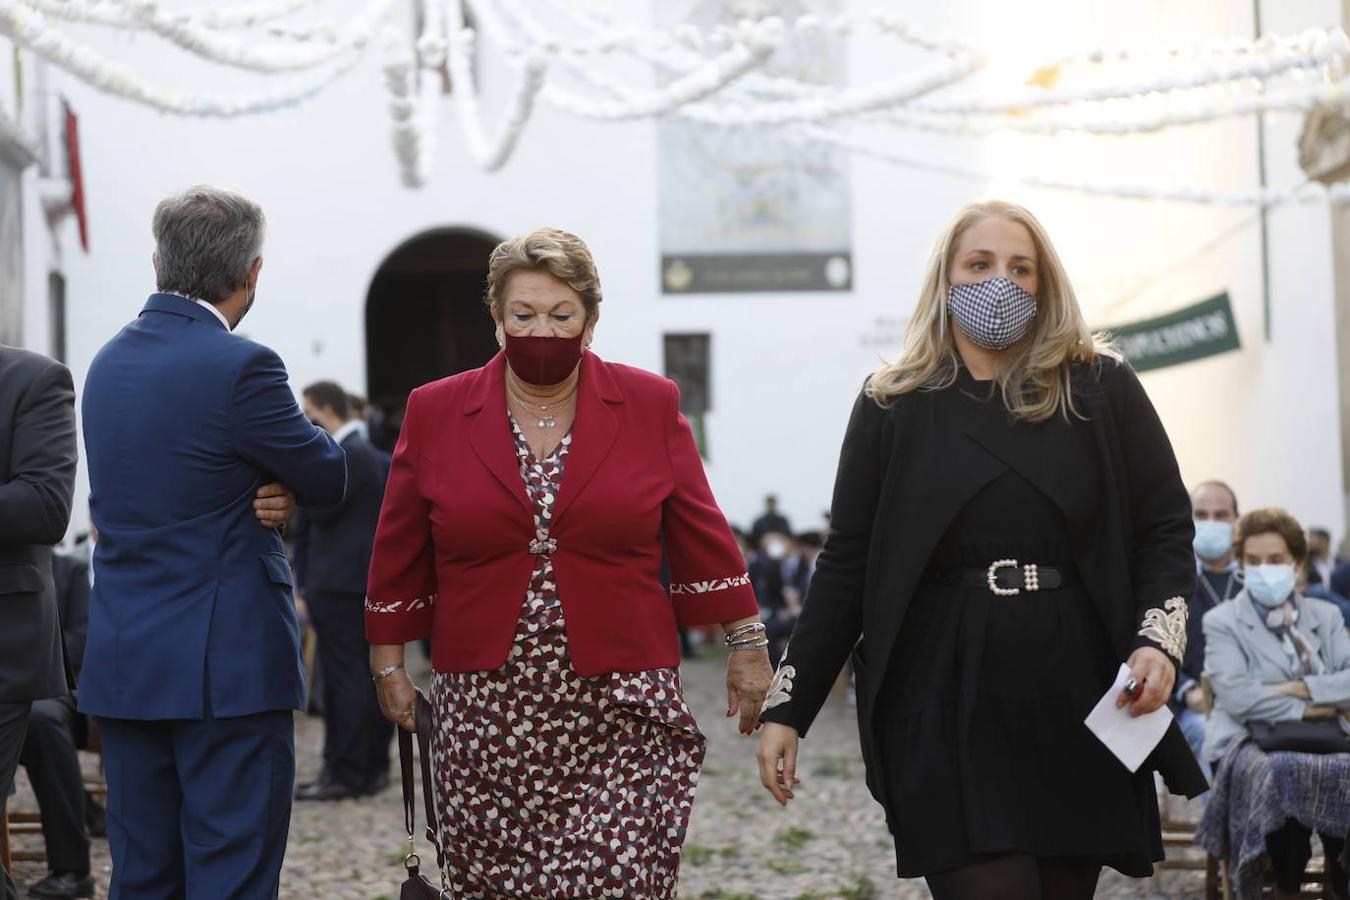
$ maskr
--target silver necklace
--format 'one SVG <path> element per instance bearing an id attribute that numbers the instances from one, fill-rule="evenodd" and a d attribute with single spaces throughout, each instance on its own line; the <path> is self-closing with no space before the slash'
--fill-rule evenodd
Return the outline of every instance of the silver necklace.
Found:
<path id="1" fill-rule="evenodd" d="M 1198 577 L 1200 582 L 1216 606 L 1230 598 L 1230 594 L 1234 581 L 1234 575 L 1230 573 L 1225 585 L 1224 595 L 1221 600 L 1202 570 Z"/>
<path id="2" fill-rule="evenodd" d="M 568 402 L 576 392 L 576 388 L 564 398 L 551 404 L 545 405 L 528 403 L 520 398 L 511 388 L 508 382 L 507 389 L 509 394 L 518 404 L 534 416 L 536 408 L 538 417 L 537 427 L 554 429 L 557 425 L 556 415 L 548 414 L 548 410 Z"/>

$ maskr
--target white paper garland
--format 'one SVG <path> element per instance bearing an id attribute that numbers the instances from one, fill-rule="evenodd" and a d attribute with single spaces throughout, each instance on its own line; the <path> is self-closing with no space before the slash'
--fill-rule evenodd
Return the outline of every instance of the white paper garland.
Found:
<path id="1" fill-rule="evenodd" d="M 1337 68 L 1350 53 L 1350 41 L 1340 30 L 1312 30 L 1286 37 L 1268 36 L 1257 41 L 1211 42 L 1188 51 L 1198 56 L 1226 55 L 1240 58 L 1212 63 L 1202 71 L 1167 75 L 1146 81 L 1058 90 L 1026 89 L 997 100 L 909 102 L 959 80 L 979 69 L 978 55 L 967 48 L 906 32 L 904 24 L 887 12 L 867 15 L 868 21 L 904 35 L 908 42 L 945 53 L 953 64 L 907 82 L 884 87 L 838 89 L 752 73 L 740 82 L 751 94 L 726 92 L 732 99 L 690 104 L 678 110 L 678 116 L 713 125 L 761 125 L 818 122 L 883 110 L 907 127 L 953 134 L 984 134 L 1002 127 L 1044 133 L 1081 130 L 1096 133 L 1126 134 L 1156 130 L 1171 124 L 1186 124 L 1276 109 L 1305 109 L 1330 93 L 1305 86 L 1279 93 L 1280 101 L 1267 100 L 1267 94 L 1136 120 L 1113 118 L 1087 122 L 1079 129 L 1072 118 L 1040 119 L 1023 115 L 1030 108 L 1142 97 L 1282 74 L 1317 67 Z M 476 0 L 475 9 L 501 43 L 508 40 L 495 7 L 530 40 L 545 46 L 547 29 L 527 14 L 520 0 Z M 659 52 L 630 35 L 626 41 L 614 40 L 611 45 L 668 70 L 688 71 L 690 54 Z M 580 78 L 612 95 L 606 106 L 612 118 L 626 117 L 614 110 L 616 99 L 634 96 L 624 85 L 594 73 L 594 69 L 563 58 L 560 62 Z M 543 99 L 575 114 L 584 114 L 584 104 L 549 88 Z M 1126 51 L 1093 52 L 1077 62 L 1130 58 Z M 794 103 L 763 102 L 762 97 L 777 95 L 795 98 Z M 568 17 L 584 26 L 585 18 L 569 9 Z M 1163 52 L 1169 58 L 1188 52 L 1175 48 Z M 833 20 L 829 26 L 844 31 L 844 21 Z M 988 117 L 993 112 L 1005 116 L 995 122 Z"/>
<path id="2" fill-rule="evenodd" d="M 419 77 L 414 56 L 403 35 L 391 27 L 385 36 L 386 56 L 384 71 L 390 96 L 389 109 L 393 122 L 392 139 L 402 183 L 411 189 L 423 186 L 429 177 L 434 135 L 434 94 L 419 87 Z"/>
<path id="3" fill-rule="evenodd" d="M 1320 38 L 1312 49 L 1305 51 L 1282 48 L 1272 55 L 1212 63 L 1201 70 L 1116 84 L 1077 86 L 1049 90 L 1033 87 L 1022 88 L 1004 96 L 991 99 L 983 97 L 949 101 L 929 99 L 912 104 L 913 109 L 920 112 L 954 114 L 1021 114 L 1027 110 L 1090 101 L 1102 101 L 1193 89 L 1241 80 L 1271 78 L 1295 69 L 1306 69 L 1342 62 L 1350 53 L 1350 38 L 1339 30 L 1318 33 Z"/>
<path id="4" fill-rule="evenodd" d="M 1246 191 L 1212 191 L 1190 188 L 1162 188 L 1138 185 L 1114 185 L 1033 175 L 1013 176 L 1010 180 L 1029 187 L 1066 191 L 1120 199 L 1174 202 L 1201 205 L 1268 208 L 1287 204 L 1326 201 L 1341 203 L 1350 201 L 1350 180 L 1327 185 L 1311 182 L 1288 188 L 1269 188 Z M 805 139 L 848 150 L 860 155 L 909 168 L 974 181 L 994 181 L 993 173 L 914 158 L 881 147 L 876 142 L 857 139 L 828 129 L 813 126 L 800 129 L 799 134 Z"/>
<path id="5" fill-rule="evenodd" d="M 538 47 L 555 49 L 560 64 L 609 95 L 606 99 L 584 99 L 552 87 L 545 89 L 543 99 L 566 112 L 585 117 L 623 120 L 675 112 L 680 116 L 718 125 L 773 125 L 804 121 L 821 121 L 899 105 L 963 79 L 984 65 L 982 54 L 968 48 L 928 38 L 895 19 L 879 14 L 874 17 L 884 29 L 905 42 L 943 53 L 947 58 L 922 73 L 890 83 L 840 90 L 784 78 L 771 78 L 752 72 L 755 59 L 743 66 L 725 69 L 720 76 L 708 79 L 706 59 L 669 45 L 662 49 L 632 38 L 607 45 L 612 51 L 623 50 L 680 75 L 662 90 L 638 93 L 595 73 L 592 68 L 556 50 L 563 45 L 548 37 L 548 29 L 530 16 L 519 0 L 475 0 L 473 8 L 495 39 L 509 49 L 513 46 L 505 18 Z M 708 36 L 696 31 L 680 31 L 688 44 L 731 44 L 726 53 L 749 47 L 762 63 L 797 32 L 852 28 L 853 17 L 841 17 L 828 23 L 814 16 L 804 16 L 788 24 L 779 19 L 747 20 L 717 29 Z M 788 103 L 753 102 L 753 98 L 699 102 L 742 80 L 760 93 L 787 93 L 804 99 Z M 684 92 L 685 78 L 695 78 L 703 88 L 700 92 Z"/>
<path id="6" fill-rule="evenodd" d="M 465 27 L 465 13 L 463 0 L 445 0 L 445 22 L 450 35 L 448 61 L 455 89 L 453 93 L 457 114 L 470 157 L 485 171 L 494 171 L 502 166 L 512 153 L 529 118 L 536 98 L 543 86 L 549 58 L 541 53 L 527 55 L 522 61 L 515 90 L 494 136 L 489 137 L 482 121 L 472 64 L 476 43 L 475 32 Z"/>
<path id="7" fill-rule="evenodd" d="M 903 129 L 958 136 L 984 136 L 999 130 L 1048 136 L 1063 133 L 1072 133 L 1119 136 L 1155 132 L 1174 127 L 1201 124 L 1226 119 L 1266 113 L 1303 113 L 1317 107 L 1339 105 L 1350 101 L 1350 78 L 1336 81 L 1319 81 L 1302 85 L 1272 87 L 1269 91 L 1252 96 L 1216 98 L 1208 102 L 1193 101 L 1159 112 L 1104 114 L 1098 108 L 1077 115 L 981 116 L 956 118 L 914 113 L 907 110 L 887 110 L 871 117 L 869 121 L 885 123 Z M 1135 104 L 1135 101 L 1121 100 L 1116 104 Z M 1147 105 L 1158 105 L 1142 99 L 1138 102 Z"/>
<path id="8" fill-rule="evenodd" d="M 330 39 L 321 43 L 291 41 L 287 43 L 261 44 L 252 38 L 220 33 L 204 19 L 163 12 L 152 2 L 118 3 L 105 0 L 89 4 L 74 3 L 69 0 L 23 0 L 18 8 L 26 7 L 49 17 L 102 25 L 144 29 L 206 60 L 242 69 L 263 73 L 294 71 L 320 67 L 341 59 L 344 55 L 362 50 L 374 38 L 395 0 L 367 0 L 363 8 L 331 33 Z"/>
<path id="9" fill-rule="evenodd" d="M 203 117 L 233 117 L 271 111 L 296 105 L 318 94 L 356 65 L 361 57 L 354 53 L 319 77 L 251 94 L 223 94 L 164 89 L 148 83 L 123 64 L 111 62 L 91 47 L 74 41 L 48 25 L 42 14 L 21 4 L 14 6 L 0 2 L 0 33 L 95 88 L 172 114 Z"/>
<path id="10" fill-rule="evenodd" d="M 974 47 L 924 34 L 886 8 L 835 16 L 747 19 L 708 29 L 684 25 L 670 30 L 618 28 L 577 11 L 568 0 L 421 0 L 424 26 L 416 41 L 389 31 L 384 66 L 395 150 L 404 184 L 424 184 L 431 170 L 431 147 L 440 109 L 440 69 L 447 63 L 455 85 L 453 103 L 470 158 L 488 172 L 502 166 L 514 151 L 538 101 L 576 117 L 616 121 L 672 116 L 723 127 L 806 127 L 813 138 L 874 155 L 886 153 L 837 129 L 848 122 L 957 135 L 979 135 L 1002 129 L 1026 133 L 1131 134 L 1243 115 L 1295 111 L 1350 101 L 1350 40 L 1339 29 L 1247 40 L 1220 40 L 1158 50 L 1101 50 L 1059 54 L 1052 65 L 1068 70 L 1130 66 L 1149 73 L 1097 81 L 1065 78 L 1065 86 L 1019 88 L 995 97 L 936 93 L 965 83 L 984 63 Z M 285 20 L 325 0 L 263 0 L 214 8 L 172 10 L 152 0 L 0 0 L 0 32 L 100 90 L 178 115 L 229 117 L 280 109 L 314 96 L 361 62 L 396 0 L 367 0 L 350 19 L 306 27 Z M 252 94 L 197 93 L 159 88 L 52 25 L 48 18 L 150 32 L 206 60 L 256 72 L 316 70 L 310 78 Z M 764 73 L 768 61 L 789 43 L 849 35 L 864 27 L 938 58 L 887 84 L 823 86 Z M 501 120 L 491 131 L 485 126 L 472 64 L 481 36 L 465 27 L 467 1 L 496 48 L 518 73 Z M 1040 186 L 1158 199 L 1247 205 L 1300 200 L 1315 193 L 1299 189 L 1225 194 L 1184 190 L 1167 191 L 1057 182 Z M 635 58 L 662 70 L 661 86 L 643 89 L 606 71 L 607 62 Z M 567 35 L 537 19 L 540 8 L 550 8 L 573 24 Z M 583 85 L 580 91 L 546 79 L 552 69 L 572 75 Z M 1340 186 L 1322 194 L 1340 202 Z"/>
<path id="11" fill-rule="evenodd" d="M 222 4 L 188 13 L 199 25 L 210 28 L 255 28 L 262 25 L 267 25 L 278 19 L 284 18 L 307 8 L 323 5 L 328 0 L 258 0 L 258 2 L 233 2 L 227 5 Z"/>

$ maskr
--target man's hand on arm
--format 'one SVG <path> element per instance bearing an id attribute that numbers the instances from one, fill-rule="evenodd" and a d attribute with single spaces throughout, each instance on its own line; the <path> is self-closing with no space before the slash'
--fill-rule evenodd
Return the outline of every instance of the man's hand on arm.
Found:
<path id="1" fill-rule="evenodd" d="M 279 482 L 274 482 L 264 485 L 258 489 L 253 505 L 255 514 L 261 526 L 271 528 L 280 528 L 285 526 L 295 512 L 296 504 L 295 494 Z"/>

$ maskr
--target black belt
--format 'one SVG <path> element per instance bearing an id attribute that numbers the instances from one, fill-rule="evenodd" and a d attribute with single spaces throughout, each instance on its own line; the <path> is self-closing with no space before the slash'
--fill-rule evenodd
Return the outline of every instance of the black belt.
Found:
<path id="1" fill-rule="evenodd" d="M 986 568 L 955 568 L 924 573 L 922 581 L 927 583 L 974 588 L 985 588 L 996 595 L 1008 596 L 1062 588 L 1077 581 L 1073 569 L 1021 563 L 1015 560 L 1005 559 L 996 561 Z"/>

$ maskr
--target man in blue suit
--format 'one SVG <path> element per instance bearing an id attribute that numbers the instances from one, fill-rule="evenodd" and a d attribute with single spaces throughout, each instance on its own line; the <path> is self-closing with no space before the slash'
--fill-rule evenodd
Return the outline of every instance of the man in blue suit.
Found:
<path id="1" fill-rule="evenodd" d="M 236 194 L 200 186 L 160 202 L 153 219 L 157 289 L 140 314 L 100 351 L 89 370 L 83 401 L 83 420 L 91 487 L 91 514 L 100 533 L 79 707 L 98 718 L 109 786 L 107 817 L 113 869 L 109 898 L 275 898 L 287 838 L 294 776 L 293 710 L 303 707 L 304 685 L 290 568 L 276 527 L 293 505 L 288 498 L 255 499 L 274 481 L 294 493 L 294 503 L 330 506 L 345 496 L 346 466 L 343 450 L 301 413 L 276 353 L 231 333 L 252 304 L 260 268 L 265 219 L 257 203 Z"/>

